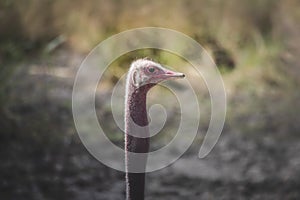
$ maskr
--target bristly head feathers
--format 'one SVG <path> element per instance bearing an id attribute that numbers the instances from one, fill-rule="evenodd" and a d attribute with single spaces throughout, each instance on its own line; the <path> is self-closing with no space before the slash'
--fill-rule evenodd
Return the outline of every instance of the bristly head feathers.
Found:
<path id="1" fill-rule="evenodd" d="M 156 84 L 162 81 L 172 78 L 179 78 L 184 77 L 184 74 L 176 72 L 171 71 L 165 68 L 160 64 L 153 61 L 146 57 L 147 58 L 138 59 L 133 62 L 132 63 L 129 70 L 127 80 L 127 84 L 132 84 L 137 88 L 147 84 Z"/>

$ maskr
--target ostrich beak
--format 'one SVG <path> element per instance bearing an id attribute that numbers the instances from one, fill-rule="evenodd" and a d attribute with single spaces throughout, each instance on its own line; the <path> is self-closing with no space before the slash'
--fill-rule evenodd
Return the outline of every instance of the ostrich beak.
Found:
<path id="1" fill-rule="evenodd" d="M 163 75 L 165 79 L 172 78 L 184 78 L 185 76 L 185 74 L 177 72 L 172 71 L 167 69 L 165 69 L 165 73 Z"/>

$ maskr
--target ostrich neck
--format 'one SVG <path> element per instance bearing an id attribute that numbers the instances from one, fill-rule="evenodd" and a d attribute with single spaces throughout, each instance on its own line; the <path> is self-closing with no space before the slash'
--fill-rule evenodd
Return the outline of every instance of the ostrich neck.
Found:
<path id="1" fill-rule="evenodd" d="M 133 92 L 128 94 L 129 95 L 127 101 L 128 99 L 128 113 L 130 118 L 126 118 L 128 119 L 132 119 L 134 123 L 135 123 L 140 126 L 144 126 L 148 125 L 147 113 L 146 108 L 146 99 L 147 91 L 144 90 L 146 89 L 140 88 L 136 89 L 135 88 Z M 132 123 L 132 120 L 131 122 L 128 123 Z"/>
<path id="2" fill-rule="evenodd" d="M 129 134 L 137 130 L 133 128 L 132 123 L 145 128 L 146 134 L 150 134 L 147 126 L 148 124 L 146 105 L 146 98 L 148 90 L 154 85 L 146 85 L 139 88 L 135 88 L 131 85 L 127 90 L 127 95 L 125 105 L 125 153 L 126 175 L 126 200 L 144 200 L 145 177 L 145 173 L 131 173 L 127 172 L 135 168 L 137 164 L 144 168 L 146 167 L 147 158 L 146 156 L 142 159 L 138 161 L 133 159 L 128 152 L 141 153 L 147 153 L 149 150 L 149 138 L 137 138 Z M 140 133 L 134 133 L 134 135 L 138 135 Z"/>

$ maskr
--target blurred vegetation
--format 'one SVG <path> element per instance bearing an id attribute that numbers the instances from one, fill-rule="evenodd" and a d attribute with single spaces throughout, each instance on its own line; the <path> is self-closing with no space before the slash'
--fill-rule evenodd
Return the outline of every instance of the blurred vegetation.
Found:
<path id="1" fill-rule="evenodd" d="M 101 0 L 76 1 L 66 0 L 61 1 L 57 0 L 29 0 L 25 1 L 3 0 L 0 4 L 0 27 L 5 27 L 0 29 L 0 42 L 1 88 L 5 86 L 16 66 L 23 62 L 36 58 L 43 59 L 45 54 L 50 53 L 58 47 L 63 47 L 76 52 L 86 53 L 97 44 L 112 34 L 132 28 L 147 26 L 157 26 L 171 28 L 183 32 L 192 37 L 205 47 L 213 57 L 217 65 L 223 74 L 230 101 L 228 116 L 228 122 L 234 127 L 240 126 L 238 122 L 242 118 L 249 120 L 248 127 L 251 131 L 262 126 L 270 126 L 270 121 L 276 125 L 280 124 L 291 128 L 293 120 L 290 111 L 294 111 L 294 108 L 289 108 L 292 102 L 298 103 L 299 94 L 295 92 L 299 83 L 299 62 L 295 59 L 300 50 L 297 45 L 299 32 L 299 0 L 263 0 L 243 1 L 237 0 L 223 1 L 219 0 L 155 1 L 150 4 L 145 1 L 135 1 L 115 0 L 111 1 Z M 118 74 L 122 74 L 125 70 L 121 63 L 129 63 L 131 59 L 145 55 L 158 60 L 162 59 L 161 53 L 154 50 L 147 50 L 133 58 L 129 57 L 120 58 L 116 64 L 117 68 L 110 79 L 115 83 Z M 1 99 L 5 99 L 5 93 L 1 89 Z M 284 119 L 277 117 L 284 114 Z M 255 120 L 251 122 L 252 114 Z M 265 122 L 266 118 L 273 118 Z M 169 62 L 166 56 L 165 63 Z M 264 119 L 257 121 L 258 117 Z"/>
<path id="2" fill-rule="evenodd" d="M 228 122 L 233 127 L 238 127 L 241 119 L 249 121 L 246 126 L 251 131 L 258 129 L 264 130 L 265 126 L 276 126 L 280 124 L 288 129 L 298 129 L 292 122 L 298 110 L 289 106 L 297 104 L 299 96 L 296 90 L 299 83 L 299 62 L 296 58 L 300 51 L 297 45 L 299 41 L 299 0 L 258 0 L 248 1 L 233 0 L 227 1 L 217 0 L 157 1 L 150 3 L 144 0 L 136 1 L 115 0 L 111 1 L 101 0 L 76 1 L 66 0 L 29 0 L 25 1 L 3 0 L 0 4 L 0 28 L 0 42 L 1 88 L 5 86 L 16 66 L 23 62 L 34 59 L 43 59 L 45 55 L 50 53 L 58 47 L 63 47 L 75 52 L 86 53 L 101 41 L 111 35 L 131 28 L 147 26 L 157 26 L 171 28 L 183 32 L 192 37 L 205 47 L 212 56 L 223 74 L 229 98 Z M 123 74 L 124 68 L 121 63 L 129 63 L 132 58 L 126 57 L 118 60 L 120 67 L 115 70 L 110 80 L 116 81 L 115 74 Z M 135 57 L 146 55 L 160 61 L 162 54 L 154 50 L 150 50 Z M 4 89 L 1 90 L 1 99 L 5 99 Z M 169 62 L 167 57 L 165 63 Z"/>

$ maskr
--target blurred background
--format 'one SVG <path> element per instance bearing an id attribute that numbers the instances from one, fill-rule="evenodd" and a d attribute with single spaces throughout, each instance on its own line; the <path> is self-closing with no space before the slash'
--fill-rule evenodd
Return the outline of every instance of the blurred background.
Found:
<path id="1" fill-rule="evenodd" d="M 300 107 L 300 60 L 300 0 L 213 0 L 159 1 L 91 0 L 84 1 L 74 0 L 29 0 L 25 1 L 7 0 L 0 0 L 0 198 L 9 200 L 38 199 L 81 199 L 113 200 L 124 199 L 125 188 L 124 173 L 118 172 L 103 165 L 90 155 L 80 141 L 75 129 L 71 107 L 72 88 L 77 69 L 90 50 L 103 40 L 117 33 L 133 28 L 148 26 L 155 26 L 169 28 L 185 33 L 203 45 L 218 66 L 224 80 L 228 100 L 227 115 L 224 130 L 216 146 L 206 159 L 198 160 L 196 156 L 204 135 L 199 134 L 193 145 L 179 161 L 167 168 L 147 175 L 146 199 L 300 199 L 300 143 L 299 139 L 300 127 L 299 115 Z M 123 145 L 123 134 L 116 127 L 112 118 L 110 107 L 105 104 L 110 97 L 114 85 L 127 70 L 131 61 L 137 58 L 148 56 L 159 62 L 172 66 L 181 60 L 168 53 L 150 49 L 142 51 L 134 51 L 117 59 L 107 71 L 98 90 L 96 105 L 98 115 L 107 130 L 109 138 L 116 144 Z M 209 94 L 199 83 L 200 101 L 203 111 L 201 118 L 205 123 L 200 123 L 199 132 L 206 130 L 210 115 Z M 170 134 L 155 138 L 154 147 L 160 142 L 167 143 L 170 139 Z M 171 120 L 168 126 L 177 128 Z M 169 98 L 163 98 L 161 103 L 168 102 Z"/>

